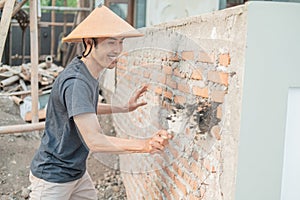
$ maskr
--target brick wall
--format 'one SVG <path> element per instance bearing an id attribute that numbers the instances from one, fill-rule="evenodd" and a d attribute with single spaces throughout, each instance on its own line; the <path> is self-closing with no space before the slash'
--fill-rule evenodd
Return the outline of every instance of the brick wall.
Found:
<path id="1" fill-rule="evenodd" d="M 116 79 L 115 92 L 110 100 L 112 104 L 118 105 L 126 102 L 131 94 L 143 84 L 149 84 L 149 91 L 141 98 L 149 103 L 145 106 L 131 113 L 113 115 L 114 124 L 119 137 L 130 138 L 148 138 L 156 131 L 162 128 L 167 129 L 175 136 L 163 153 L 152 155 L 142 154 L 124 155 L 120 156 L 120 165 L 128 199 L 223 199 L 234 199 L 235 180 L 237 157 L 237 149 L 241 100 L 245 42 L 245 22 L 246 16 L 244 6 L 235 8 L 163 24 L 159 26 L 145 29 L 145 37 L 129 40 L 125 45 L 125 51 L 120 58 L 116 72 Z"/>

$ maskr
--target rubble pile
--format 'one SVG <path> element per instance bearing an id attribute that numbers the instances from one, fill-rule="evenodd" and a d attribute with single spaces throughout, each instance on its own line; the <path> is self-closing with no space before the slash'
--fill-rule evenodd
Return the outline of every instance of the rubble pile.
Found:
<path id="1" fill-rule="evenodd" d="M 26 94 L 26 92 L 19 92 L 22 91 L 30 91 L 31 69 L 31 63 L 26 63 L 28 64 L 23 64 L 19 66 L 14 66 L 4 65 L 0 66 L 0 92 L 2 93 L 9 94 L 17 92 L 21 94 Z M 38 67 L 38 80 L 40 92 L 51 88 L 51 86 L 55 79 L 58 75 L 64 68 L 56 65 L 50 61 L 45 60 L 47 62 L 40 63 Z"/>
<path id="2" fill-rule="evenodd" d="M 122 200 L 126 200 L 126 192 L 122 179 L 120 175 L 120 171 L 118 170 L 110 170 L 104 174 L 104 178 L 99 180 L 94 183 L 95 187 L 98 192 L 98 200 L 106 200 L 111 199 L 111 200 L 115 199 Z"/>
<path id="3" fill-rule="evenodd" d="M 9 96 L 16 104 L 20 106 L 21 116 L 25 121 L 30 122 L 32 118 L 31 111 L 31 96 L 30 98 L 31 90 L 31 63 L 28 63 L 18 66 L 0 65 L 0 95 Z M 38 76 L 39 98 L 40 102 L 40 98 L 44 99 L 47 97 L 42 97 L 50 93 L 53 83 L 55 79 L 64 68 L 53 63 L 52 62 L 52 57 L 48 56 L 45 61 L 38 65 Z M 39 119 L 41 120 L 45 119 L 46 114 L 45 107 L 46 105 L 39 106 Z M 45 99 L 44 102 L 48 102 Z"/>

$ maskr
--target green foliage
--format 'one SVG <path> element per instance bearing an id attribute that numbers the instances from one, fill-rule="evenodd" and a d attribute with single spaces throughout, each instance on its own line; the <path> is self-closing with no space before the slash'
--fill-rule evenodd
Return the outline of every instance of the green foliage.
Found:
<path id="1" fill-rule="evenodd" d="M 77 7 L 77 0 L 67 0 L 67 6 L 70 7 Z M 40 0 L 41 2 L 41 6 L 51 6 L 52 4 L 52 0 Z M 64 0 L 56 0 L 56 5 L 54 6 L 64 6 Z"/>

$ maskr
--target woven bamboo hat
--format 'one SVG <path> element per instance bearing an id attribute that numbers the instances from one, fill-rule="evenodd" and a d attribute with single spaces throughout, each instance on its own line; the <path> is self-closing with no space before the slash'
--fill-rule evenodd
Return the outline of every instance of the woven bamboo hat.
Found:
<path id="1" fill-rule="evenodd" d="M 81 42 L 83 38 L 93 38 L 114 37 L 122 37 L 126 38 L 131 37 L 139 37 L 144 35 L 138 31 L 116 14 L 105 6 L 101 5 L 93 10 L 88 17 L 85 18 L 67 37 L 63 38 L 63 42 Z"/>

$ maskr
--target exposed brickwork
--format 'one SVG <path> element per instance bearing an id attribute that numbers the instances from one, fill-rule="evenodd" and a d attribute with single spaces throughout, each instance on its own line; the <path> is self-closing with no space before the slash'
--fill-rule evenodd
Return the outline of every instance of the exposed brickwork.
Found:
<path id="1" fill-rule="evenodd" d="M 143 83 L 149 83 L 149 92 L 154 97 L 147 96 L 163 108 L 169 111 L 170 115 L 174 105 L 180 105 L 184 107 L 189 104 L 190 98 L 194 99 L 199 105 L 195 116 L 200 116 L 194 120 L 198 123 L 206 118 L 214 117 L 216 119 L 213 125 L 204 126 L 199 124 L 201 132 L 196 138 L 200 138 L 212 137 L 216 141 L 222 140 L 220 127 L 217 123 L 223 117 L 222 112 L 222 103 L 224 103 L 227 92 L 229 74 L 223 71 L 218 71 L 214 62 L 214 56 L 198 52 L 188 50 L 181 52 L 181 59 L 178 52 L 175 56 L 162 54 L 161 57 L 155 57 L 148 53 L 146 55 L 150 62 L 144 59 L 145 64 L 141 67 L 140 62 L 136 62 L 134 66 L 124 65 L 124 63 L 130 63 L 130 54 L 122 57 L 122 63 L 118 66 L 117 71 L 118 79 L 124 79 L 128 80 L 127 85 L 125 89 L 137 87 Z M 128 199 L 178 199 L 182 198 L 197 199 L 205 199 L 206 191 L 209 185 L 206 181 L 210 174 L 217 173 L 217 165 L 215 161 L 221 159 L 220 157 L 203 157 L 202 152 L 211 151 L 198 146 L 185 146 L 191 150 L 182 151 L 185 145 L 184 140 L 175 139 L 174 143 L 168 147 L 169 153 L 163 154 L 155 159 L 155 165 L 158 169 L 146 174 L 142 173 L 133 175 L 127 174 L 125 183 L 127 190 Z M 140 111 L 141 115 L 135 117 L 135 121 L 141 124 L 146 123 L 147 119 L 143 116 L 148 112 Z M 129 132 L 135 132 L 134 128 L 130 130 L 127 124 L 133 123 L 124 118 L 118 126 L 125 128 Z M 184 128 L 184 134 L 188 136 L 192 136 L 197 133 L 191 125 Z M 209 64 L 207 69 L 203 68 L 201 63 L 192 66 L 188 64 L 190 62 L 200 62 Z M 161 60 L 162 64 L 150 64 L 154 60 Z M 180 68 L 185 61 L 190 68 Z M 145 166 L 147 162 L 140 160 L 137 164 Z M 190 151 L 189 159 L 183 156 Z M 182 65 L 173 65 L 180 60 Z M 206 111 L 212 116 L 205 116 Z M 211 107 L 214 102 L 217 106 Z M 225 86 L 221 90 L 220 86 Z M 202 101 L 207 102 L 203 105 Z M 127 71 L 131 73 L 124 73 Z M 211 82 L 216 84 L 210 84 Z"/>
<path id="2" fill-rule="evenodd" d="M 125 92 L 133 90 L 144 84 L 149 84 L 149 89 L 142 99 L 148 101 L 148 105 L 123 117 L 116 116 L 114 119 L 117 133 L 123 138 L 139 137 L 149 137 L 156 129 L 164 127 L 162 123 L 167 122 L 167 127 L 173 131 L 174 137 L 166 151 L 158 155 L 127 155 L 119 160 L 130 165 L 129 169 L 121 165 L 121 170 L 127 171 L 122 174 L 127 192 L 127 196 L 129 200 L 150 199 L 183 199 L 218 200 L 231 198 L 223 198 L 223 193 L 215 190 L 221 190 L 220 178 L 223 172 L 222 141 L 224 140 L 222 127 L 226 118 L 224 110 L 227 101 L 228 89 L 231 77 L 231 67 L 237 58 L 232 55 L 233 51 L 221 42 L 207 52 L 200 48 L 181 48 L 176 52 L 170 51 L 166 52 L 159 49 L 142 49 L 133 53 L 129 52 L 123 55 L 118 64 L 117 71 L 117 93 L 120 99 L 113 99 L 118 102 L 126 101 L 127 97 Z M 166 117 L 162 111 L 167 112 Z M 152 34 L 156 34 L 155 30 Z"/>

